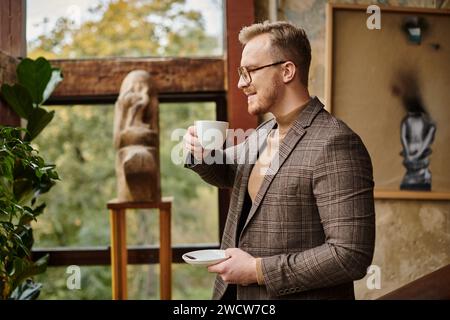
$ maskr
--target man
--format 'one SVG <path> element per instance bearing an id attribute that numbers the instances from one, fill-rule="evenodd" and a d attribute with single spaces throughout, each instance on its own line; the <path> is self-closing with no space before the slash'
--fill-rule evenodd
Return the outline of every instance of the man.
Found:
<path id="1" fill-rule="evenodd" d="M 190 127 L 184 138 L 185 148 L 195 157 L 196 163 L 185 165 L 198 173 L 207 182 L 222 188 L 233 188 L 229 211 L 221 245 L 230 258 L 207 269 L 218 274 L 214 288 L 213 299 L 354 299 L 353 281 L 364 277 L 373 257 L 375 231 L 372 168 L 370 158 L 360 138 L 343 123 L 328 113 L 318 99 L 310 97 L 307 87 L 311 53 L 310 44 L 304 31 L 287 22 L 264 23 L 242 28 L 239 38 L 244 47 L 241 60 L 239 87 L 248 97 L 248 112 L 254 116 L 271 112 L 275 118 L 262 124 L 240 146 L 224 150 L 224 157 L 238 159 L 245 155 L 246 162 L 239 161 L 209 164 L 199 163 L 205 154 L 201 148 L 194 127 Z M 252 149 L 260 137 L 265 142 L 255 153 Z M 271 159 L 269 165 L 265 159 Z"/>

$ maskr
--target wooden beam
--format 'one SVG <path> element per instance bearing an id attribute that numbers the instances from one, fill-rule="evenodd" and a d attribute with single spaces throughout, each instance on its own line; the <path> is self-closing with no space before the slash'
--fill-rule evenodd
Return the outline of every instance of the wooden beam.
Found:
<path id="1" fill-rule="evenodd" d="M 18 61 L 17 59 L 9 55 L 4 52 L 0 51 L 0 88 L 3 83 L 12 84 L 16 81 L 16 72 L 15 72 Z M 19 116 L 10 109 L 6 104 L 7 103 L 0 98 L 0 124 L 8 126 L 20 126 L 20 120 Z"/>
<path id="2" fill-rule="evenodd" d="M 59 266 L 78 265 L 83 266 L 110 265 L 111 261 L 110 251 L 110 247 L 85 247 L 84 248 L 72 247 L 42 248 L 33 248 L 32 253 L 32 258 L 34 261 L 49 253 L 49 266 Z M 154 264 L 159 263 L 159 246 L 155 245 L 141 245 L 139 246 L 128 246 L 128 264 Z M 173 256 L 173 263 L 184 263 L 182 256 L 184 253 L 197 250 L 212 249 L 219 249 L 219 244 L 211 243 L 206 243 L 202 244 L 196 244 L 176 245 L 172 246 Z"/>
<path id="3" fill-rule="evenodd" d="M 419 191 L 397 190 L 384 190 L 374 189 L 374 198 L 377 200 L 395 199 L 396 200 L 441 200 L 446 201 L 450 200 L 450 192 L 440 191 Z"/>
<path id="4" fill-rule="evenodd" d="M 0 49 L 10 55 L 16 57 L 26 57 L 26 0 L 0 0 Z"/>
<path id="5" fill-rule="evenodd" d="M 379 300 L 450 300 L 450 264 L 449 264 L 435 271 L 420 278 L 401 287 L 377 299 Z"/>
<path id="6" fill-rule="evenodd" d="M 224 63 L 223 59 L 203 58 L 145 58 L 141 59 L 97 59 L 75 60 L 50 60 L 52 66 L 61 68 L 64 76 L 64 80 L 52 95 L 52 99 L 63 100 L 73 97 L 77 99 L 110 96 L 116 96 L 119 92 L 121 83 L 125 76 L 132 70 L 141 69 L 148 71 L 155 83 L 160 93 L 213 92 L 224 91 Z"/>
<path id="7" fill-rule="evenodd" d="M 15 69 L 18 62 L 15 58 L 26 56 L 26 8 L 26 0 L 0 0 L 0 50 L 4 52 L 0 52 L 0 85 L 4 83 L 13 83 L 15 80 Z M 11 126 L 20 126 L 20 118 L 7 106 L 5 102 L 0 100 L 0 124 Z"/>
<path id="8" fill-rule="evenodd" d="M 0 51 L 0 82 L 1 84 L 5 83 L 12 84 L 16 81 L 16 68 L 19 61 L 17 59 L 2 51 Z"/>
<path id="9" fill-rule="evenodd" d="M 238 36 L 239 32 L 243 27 L 254 23 L 254 0 L 244 0 L 238 1 L 234 0 L 230 0 L 226 2 L 226 23 L 227 73 L 227 87 L 228 115 L 230 124 L 230 128 L 240 128 L 245 130 L 257 127 L 258 121 L 257 117 L 250 115 L 247 111 L 247 98 L 237 86 L 239 79 L 237 69 L 240 65 L 242 46 L 238 40 Z"/>

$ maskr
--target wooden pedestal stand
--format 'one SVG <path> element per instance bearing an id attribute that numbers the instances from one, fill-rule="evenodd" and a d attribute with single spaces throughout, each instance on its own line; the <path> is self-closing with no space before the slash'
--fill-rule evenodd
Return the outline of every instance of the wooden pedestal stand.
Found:
<path id="1" fill-rule="evenodd" d="M 126 234 L 126 209 L 158 209 L 160 214 L 160 248 L 159 252 L 160 268 L 160 298 L 164 300 L 171 300 L 171 265 L 172 261 L 171 238 L 171 212 L 172 198 L 164 198 L 159 202 L 121 202 L 114 200 L 108 202 L 107 207 L 110 211 L 111 235 L 111 255 L 112 277 L 112 296 L 113 300 L 127 300 L 127 257 Z"/>

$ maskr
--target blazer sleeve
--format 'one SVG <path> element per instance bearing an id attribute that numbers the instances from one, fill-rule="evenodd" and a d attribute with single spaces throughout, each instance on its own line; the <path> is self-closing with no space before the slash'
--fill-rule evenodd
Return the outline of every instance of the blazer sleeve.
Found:
<path id="1" fill-rule="evenodd" d="M 339 133 L 335 134 L 328 138 L 315 162 L 312 184 L 315 199 L 325 235 L 325 242 L 321 245 L 302 252 L 274 256 L 262 258 L 261 263 L 264 279 L 269 295 L 278 296 L 324 287 L 329 287 L 360 279 L 365 276 L 373 257 L 375 237 L 375 218 L 373 192 L 374 183 L 370 157 L 359 136 L 352 132 L 343 132 L 339 129 Z"/>
<path id="2" fill-rule="evenodd" d="M 220 188 L 232 188 L 234 183 L 237 169 L 238 161 L 243 144 L 241 144 L 236 146 L 230 147 L 224 150 L 215 150 L 211 153 L 202 161 L 195 159 L 192 154 L 189 153 L 184 166 L 194 171 L 206 182 Z"/>

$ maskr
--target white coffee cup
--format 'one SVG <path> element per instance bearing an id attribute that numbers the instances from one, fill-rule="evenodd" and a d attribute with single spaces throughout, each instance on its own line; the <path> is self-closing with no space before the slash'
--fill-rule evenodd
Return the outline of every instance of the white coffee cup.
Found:
<path id="1" fill-rule="evenodd" d="M 221 149 L 226 139 L 227 130 L 229 125 L 228 122 L 222 121 L 199 120 L 195 122 L 196 132 L 200 143 L 203 148 L 207 150 Z"/>

